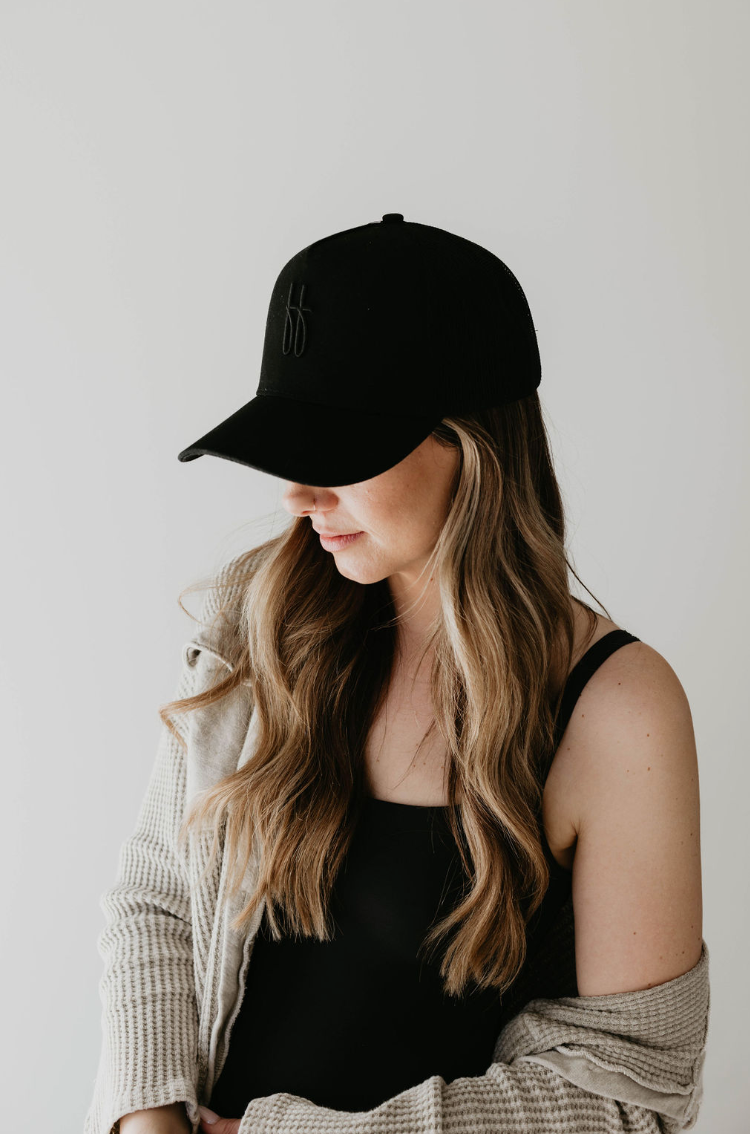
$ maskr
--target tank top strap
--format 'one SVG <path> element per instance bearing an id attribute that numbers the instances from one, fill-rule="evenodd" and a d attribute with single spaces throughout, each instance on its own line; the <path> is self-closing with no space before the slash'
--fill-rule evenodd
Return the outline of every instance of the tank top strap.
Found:
<path id="1" fill-rule="evenodd" d="M 609 632 L 587 649 L 568 675 L 555 725 L 555 738 L 554 749 L 556 750 L 569 721 L 576 703 L 585 685 L 593 674 L 613 652 L 625 645 L 641 640 L 634 635 L 622 629 L 616 629 Z"/>

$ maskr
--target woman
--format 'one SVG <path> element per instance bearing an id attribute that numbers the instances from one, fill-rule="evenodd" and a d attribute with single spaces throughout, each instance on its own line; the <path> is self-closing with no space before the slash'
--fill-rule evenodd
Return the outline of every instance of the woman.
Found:
<path id="1" fill-rule="evenodd" d="M 285 532 L 227 564 L 202 612 L 205 628 L 191 642 L 178 698 L 160 710 L 169 733 L 119 885 L 106 896 L 109 926 L 102 937 L 111 1018 L 126 1002 L 134 1013 L 129 1028 L 111 1026 L 86 1133 L 120 1132 L 417 1129 L 473 1130 L 481 1118 L 504 1130 L 678 1130 L 695 1121 L 707 1022 L 707 953 L 702 936 L 698 769 L 689 705 L 675 672 L 658 652 L 570 594 L 563 511 L 538 398 L 539 356 L 528 304 L 515 276 L 491 252 L 451 234 L 386 213 L 382 221 L 317 241 L 284 265 L 271 297 L 259 388 L 254 399 L 180 455 L 182 461 L 210 453 L 285 478 L 284 505 L 295 519 Z M 580 1059 L 572 1059 L 557 1040 L 508 1047 L 533 999 Z M 629 1015 L 631 1040 L 618 1020 L 559 1017 L 562 1007 L 593 1011 L 586 999 Z M 136 980 L 116 976 L 135 945 L 143 961 Z M 141 887 L 126 930 L 121 899 Z"/>

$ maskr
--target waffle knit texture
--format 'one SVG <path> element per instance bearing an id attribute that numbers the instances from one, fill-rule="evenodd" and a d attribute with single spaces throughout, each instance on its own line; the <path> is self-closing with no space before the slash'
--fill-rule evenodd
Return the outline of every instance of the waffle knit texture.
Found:
<path id="1" fill-rule="evenodd" d="M 96 944 L 105 966 L 100 982 L 102 1045 L 83 1134 L 119 1134 L 119 1118 L 132 1111 L 184 1101 L 193 1134 L 201 1130 L 197 1104 L 207 1104 L 224 1063 L 263 906 L 243 937 L 228 924 L 251 894 L 258 864 L 256 847 L 240 890 L 231 900 L 225 894 L 225 861 L 221 855 L 203 881 L 199 877 L 207 861 L 212 837 L 205 831 L 178 850 L 175 840 L 185 811 L 195 795 L 240 767 L 253 752 L 252 691 L 245 685 L 219 703 L 173 718 L 187 750 L 162 726 L 157 752 L 133 833 L 121 847 L 116 881 L 99 899 L 106 922 Z M 703 1094 L 703 1074 L 710 1009 L 709 957 L 705 939 L 698 964 L 674 980 L 643 990 L 599 996 L 577 996 L 572 894 L 544 939 L 533 962 L 525 965 L 507 997 L 492 1061 L 483 1075 L 446 1081 L 436 1075 L 365 1112 L 340 1112 L 284 1092 L 250 1101 L 241 1119 L 240 1134 L 542 1134 L 674 1134 L 695 1125 Z M 189 697 L 217 681 L 229 664 L 222 651 L 222 630 L 210 625 L 218 609 L 218 594 L 210 589 L 202 606 L 199 627 L 184 646 L 175 698 Z M 231 604 L 240 598 L 238 587 L 229 594 Z"/>

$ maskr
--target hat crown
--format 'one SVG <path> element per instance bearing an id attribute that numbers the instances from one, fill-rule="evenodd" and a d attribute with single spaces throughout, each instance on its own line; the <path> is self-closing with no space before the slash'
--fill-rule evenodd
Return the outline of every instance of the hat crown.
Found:
<path id="1" fill-rule="evenodd" d="M 274 285 L 268 309 L 264 347 L 257 394 L 295 399 L 341 408 L 410 415 L 476 408 L 514 400 L 538 386 L 542 370 L 530 310 L 520 283 L 504 262 L 485 248 L 445 230 L 405 220 L 393 212 L 376 221 L 324 237 L 301 250 L 283 266 Z"/>

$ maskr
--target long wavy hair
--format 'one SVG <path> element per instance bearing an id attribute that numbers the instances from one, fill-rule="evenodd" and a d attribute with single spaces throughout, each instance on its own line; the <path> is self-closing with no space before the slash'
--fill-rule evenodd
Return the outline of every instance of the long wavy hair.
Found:
<path id="1" fill-rule="evenodd" d="M 425 653 L 434 648 L 430 677 L 434 719 L 419 748 L 436 727 L 447 749 L 448 825 L 459 851 L 462 875 L 459 901 L 426 935 L 420 949 L 432 955 L 445 944 L 440 969 L 445 993 L 454 996 L 493 985 L 501 994 L 512 984 L 526 959 L 527 923 L 541 903 L 551 879 L 539 831 L 543 783 L 550 760 L 563 685 L 553 677 L 568 673 L 575 643 L 568 570 L 581 582 L 566 556 L 564 514 L 537 392 L 510 404 L 445 418 L 432 434 L 441 445 L 455 446 L 459 455 L 448 513 L 423 573 L 439 586 L 439 612 L 425 640 Z M 218 586 L 242 598 L 218 607 L 224 654 L 232 668 L 208 690 L 160 707 L 160 717 L 184 745 L 169 718 L 221 700 L 242 683 L 250 686 L 258 727 L 253 755 L 245 764 L 197 796 L 181 823 L 180 845 L 194 828 L 207 824 L 214 834 L 208 870 L 225 839 L 230 895 L 238 890 L 257 835 L 262 848 L 258 885 L 232 927 L 243 930 L 263 899 L 274 940 L 286 932 L 330 941 L 333 931 L 329 902 L 334 881 L 351 842 L 365 794 L 364 753 L 369 731 L 387 693 L 398 650 L 398 622 L 386 579 L 365 585 L 342 576 L 305 517 L 295 517 L 282 533 L 239 556 Z M 589 615 L 591 639 L 597 615 L 583 602 Z"/>

